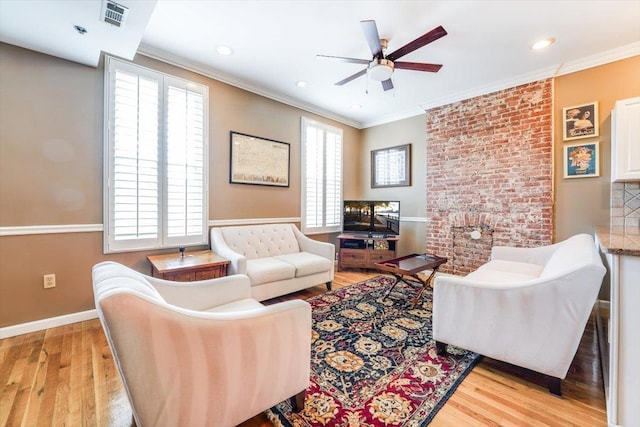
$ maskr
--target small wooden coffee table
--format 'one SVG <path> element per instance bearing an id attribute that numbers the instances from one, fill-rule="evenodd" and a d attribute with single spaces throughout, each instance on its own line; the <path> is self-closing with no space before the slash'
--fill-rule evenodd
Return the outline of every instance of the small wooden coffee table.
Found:
<path id="1" fill-rule="evenodd" d="M 391 273 L 397 279 L 394 284 L 384 296 L 385 299 L 393 290 L 400 280 L 410 286 L 414 286 L 415 282 L 406 280 L 405 276 L 413 278 L 421 288 L 413 301 L 412 308 L 415 307 L 426 287 L 431 286 L 438 268 L 443 264 L 447 262 L 447 258 L 429 254 L 413 254 L 397 258 L 383 261 L 379 263 L 374 264 L 377 269 Z M 433 270 L 426 280 L 420 277 L 418 273 L 425 270 Z"/>

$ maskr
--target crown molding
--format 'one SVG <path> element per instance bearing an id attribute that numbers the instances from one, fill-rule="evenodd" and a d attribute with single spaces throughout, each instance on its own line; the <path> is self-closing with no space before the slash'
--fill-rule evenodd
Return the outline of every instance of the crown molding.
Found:
<path id="1" fill-rule="evenodd" d="M 393 122 L 425 114 L 425 110 L 420 104 L 419 106 L 396 113 L 390 115 L 386 115 L 376 119 L 369 121 L 363 122 L 361 129 L 364 129 Z"/>
<path id="2" fill-rule="evenodd" d="M 634 43 L 616 48 L 593 55 L 569 62 L 565 64 L 561 64 L 558 68 L 558 73 L 553 77 L 557 76 L 564 75 L 613 62 L 640 55 L 640 42 L 634 42 Z"/>
<path id="3" fill-rule="evenodd" d="M 141 43 L 138 49 L 138 54 L 163 62 L 167 63 L 230 85 L 256 94 L 282 103 L 347 125 L 358 129 L 362 129 L 362 123 L 350 119 L 321 108 L 269 90 L 254 84 L 203 65 L 193 61 L 190 61 L 162 50 Z"/>
<path id="4" fill-rule="evenodd" d="M 428 100 L 412 108 L 364 122 L 355 121 L 316 106 L 268 90 L 264 88 L 213 69 L 147 45 L 141 44 L 138 50 L 139 54 L 185 69 L 259 95 L 344 124 L 358 129 L 362 129 L 380 125 L 424 114 L 425 110 L 480 96 L 536 81 L 568 74 L 635 56 L 640 55 L 640 41 L 616 48 L 583 58 L 534 71 L 467 90 Z"/>
<path id="5" fill-rule="evenodd" d="M 447 96 L 432 99 L 419 105 L 425 110 L 441 106 L 510 88 L 540 80 L 551 78 L 576 72 L 635 56 L 640 55 L 640 41 L 635 43 L 606 51 L 587 57 L 520 75 L 512 78 L 494 82 L 490 84 L 455 93 Z"/>

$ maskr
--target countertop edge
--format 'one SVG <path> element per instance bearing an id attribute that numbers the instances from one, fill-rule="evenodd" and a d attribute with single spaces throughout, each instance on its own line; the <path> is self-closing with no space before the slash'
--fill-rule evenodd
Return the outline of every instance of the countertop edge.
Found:
<path id="1" fill-rule="evenodd" d="M 606 226 L 595 226 L 595 233 L 599 243 L 602 252 L 615 255 L 640 257 L 640 234 L 637 232 L 632 232 L 630 233 L 618 228 L 613 228 Z"/>

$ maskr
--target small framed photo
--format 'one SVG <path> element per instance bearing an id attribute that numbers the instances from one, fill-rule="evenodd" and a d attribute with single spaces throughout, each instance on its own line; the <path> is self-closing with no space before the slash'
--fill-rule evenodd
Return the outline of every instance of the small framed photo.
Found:
<path id="1" fill-rule="evenodd" d="M 589 143 L 565 145 L 563 148 L 564 152 L 564 178 L 598 177 L 600 175 L 599 166 L 599 141 Z"/>
<path id="2" fill-rule="evenodd" d="M 411 186 L 411 144 L 404 145 L 371 151 L 371 188 L 375 188 L 405 186 Z"/>
<path id="3" fill-rule="evenodd" d="M 563 108 L 563 140 L 567 141 L 579 139 L 599 136 L 598 102 L 590 102 L 592 103 Z"/>

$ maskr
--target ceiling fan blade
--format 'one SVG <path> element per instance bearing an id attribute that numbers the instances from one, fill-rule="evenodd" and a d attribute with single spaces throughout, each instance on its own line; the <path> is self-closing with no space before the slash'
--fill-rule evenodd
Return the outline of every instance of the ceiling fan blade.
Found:
<path id="1" fill-rule="evenodd" d="M 383 87 L 384 91 L 387 91 L 394 88 L 394 86 L 391 79 L 390 78 L 381 82 Z"/>
<path id="2" fill-rule="evenodd" d="M 414 62 L 394 62 L 394 68 L 398 69 L 402 69 L 419 71 L 434 72 L 438 72 L 442 66 L 442 64 L 417 63 Z"/>
<path id="3" fill-rule="evenodd" d="M 366 74 L 367 70 L 366 68 L 361 71 L 346 78 L 336 83 L 334 85 L 341 86 L 365 74 Z"/>
<path id="4" fill-rule="evenodd" d="M 316 55 L 318 59 L 325 60 L 332 60 L 337 62 L 341 62 L 352 63 L 368 65 L 371 61 L 369 60 L 352 58 L 335 56 L 320 55 Z"/>
<path id="5" fill-rule="evenodd" d="M 448 34 L 442 26 L 439 26 L 420 37 L 402 47 L 388 55 L 387 54 L 387 59 L 395 62 L 395 60 L 444 36 Z"/>
<path id="6" fill-rule="evenodd" d="M 363 32 L 372 54 L 374 58 L 382 58 L 382 47 L 380 43 L 380 39 L 375 21 L 373 20 L 364 20 L 360 22 Z"/>

